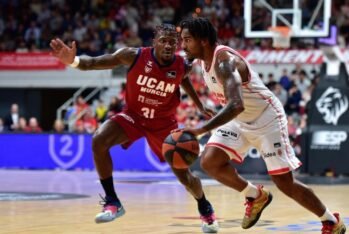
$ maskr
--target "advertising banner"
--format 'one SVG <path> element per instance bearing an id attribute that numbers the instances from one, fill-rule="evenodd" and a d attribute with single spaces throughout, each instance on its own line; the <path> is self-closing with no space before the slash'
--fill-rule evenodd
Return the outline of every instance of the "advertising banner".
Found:
<path id="1" fill-rule="evenodd" d="M 308 172 L 313 173 L 322 174 L 328 171 L 332 171 L 338 174 L 349 174 L 349 165 L 349 143 L 348 139 L 349 129 L 349 97 L 348 76 L 343 63 L 340 68 L 341 70 L 340 75 L 334 77 L 326 76 L 324 71 L 325 64 L 322 69 L 322 76 L 319 84 L 313 93 L 309 108 L 307 142 L 306 147 L 308 158 Z"/>
<path id="2" fill-rule="evenodd" d="M 0 53 L 0 70 L 60 70 L 65 69 L 66 66 L 59 61 L 59 60 L 48 53 Z"/>
<path id="3" fill-rule="evenodd" d="M 0 134 L 0 168 L 54 170 L 58 169 L 67 170 L 93 170 L 94 168 L 92 149 L 92 135 L 66 134 Z M 140 171 L 167 172 L 172 171 L 167 163 L 161 163 L 152 152 L 144 139 L 140 139 L 132 145 L 129 149 L 125 150 L 118 146 L 111 148 L 111 154 L 113 161 L 113 169 L 119 171 Z M 250 148 L 243 164 L 234 164 L 240 173 L 255 174 L 266 174 L 266 169 L 265 164 L 258 151 Z M 193 170 L 201 170 L 199 160 L 190 168 Z M 207 139 L 201 139 L 200 143 L 202 150 Z"/>
<path id="4" fill-rule="evenodd" d="M 0 134 L 0 168 L 36 169 L 53 169 L 76 170 L 90 170 L 94 168 L 92 149 L 92 135 L 64 134 Z M 111 153 L 114 164 L 114 170 L 125 171 L 151 171 L 168 172 L 170 169 L 167 163 L 161 163 L 151 151 L 145 140 L 141 139 L 133 144 L 127 151 L 118 146 L 112 148 Z"/>
<path id="5" fill-rule="evenodd" d="M 304 64 L 310 64 L 319 65 L 325 62 L 324 53 L 320 50 L 242 50 L 237 51 L 243 55 L 249 63 L 254 64 L 295 64 L 299 63 Z M 32 53 L 14 53 L 0 52 L 0 70 L 60 70 L 65 69 L 66 66 L 59 61 L 59 60 L 48 53 L 44 52 Z M 342 56 L 345 63 L 349 63 L 349 50 L 342 50 Z M 184 55 L 183 51 L 178 51 L 178 54 Z"/>

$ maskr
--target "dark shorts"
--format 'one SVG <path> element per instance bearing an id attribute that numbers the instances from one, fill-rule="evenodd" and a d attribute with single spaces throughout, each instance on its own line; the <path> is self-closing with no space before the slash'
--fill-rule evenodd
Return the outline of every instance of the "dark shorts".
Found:
<path id="1" fill-rule="evenodd" d="M 170 134 L 171 130 L 176 129 L 178 126 L 177 122 L 174 117 L 169 117 L 162 119 L 145 119 L 138 116 L 127 111 L 124 111 L 111 117 L 111 120 L 116 122 L 123 128 L 125 132 L 128 137 L 129 141 L 121 145 L 126 149 L 134 142 L 142 137 L 145 137 L 149 145 L 152 150 L 158 157 L 161 162 L 166 162 L 162 154 L 162 145 L 165 138 Z"/>

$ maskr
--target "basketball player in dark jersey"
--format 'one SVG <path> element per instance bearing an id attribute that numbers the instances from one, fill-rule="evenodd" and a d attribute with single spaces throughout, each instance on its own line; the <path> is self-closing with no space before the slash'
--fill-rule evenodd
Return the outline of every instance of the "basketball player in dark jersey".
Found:
<path id="1" fill-rule="evenodd" d="M 160 161 L 164 161 L 161 149 L 163 141 L 172 130 L 177 128 L 177 122 L 175 118 L 176 109 L 180 101 L 180 86 L 187 92 L 202 113 L 207 116 L 213 116 L 213 111 L 203 106 L 186 75 L 191 68 L 183 58 L 175 54 L 178 43 L 178 35 L 175 26 L 166 24 L 157 27 L 153 44 L 151 48 L 132 48 L 128 47 L 120 49 L 112 54 L 106 54 L 98 57 L 76 56 L 76 45 L 74 41 L 71 48 L 59 39 L 53 39 L 50 44 L 54 56 L 59 58 L 61 62 L 81 70 L 106 69 L 111 69 L 119 65 L 127 65 L 129 69 L 127 74 L 126 97 L 126 104 L 123 111 L 113 116 L 102 125 L 93 136 L 93 150 L 95 165 L 105 192 L 104 204 L 102 212 L 96 215 L 95 221 L 99 223 L 108 222 L 123 215 L 125 211 L 114 189 L 112 173 L 113 165 L 109 150 L 112 146 L 121 144 L 125 148 L 141 137 L 145 137 L 151 148 L 158 157 Z M 213 209 L 210 203 L 205 197 L 200 180 L 188 170 L 171 168 L 179 180 L 198 202 L 198 208 L 201 218 L 203 232 L 218 232 L 218 226 Z"/>

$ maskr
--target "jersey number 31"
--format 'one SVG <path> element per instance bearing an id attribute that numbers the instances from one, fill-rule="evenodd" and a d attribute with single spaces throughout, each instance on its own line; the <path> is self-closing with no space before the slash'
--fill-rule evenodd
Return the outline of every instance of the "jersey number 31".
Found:
<path id="1" fill-rule="evenodd" d="M 150 108 L 144 107 L 140 110 L 142 111 L 145 118 L 153 119 L 154 118 L 154 114 L 155 110 Z"/>

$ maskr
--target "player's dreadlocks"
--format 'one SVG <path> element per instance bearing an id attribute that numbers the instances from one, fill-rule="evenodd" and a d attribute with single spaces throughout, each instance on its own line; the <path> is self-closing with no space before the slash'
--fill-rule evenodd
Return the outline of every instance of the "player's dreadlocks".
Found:
<path id="1" fill-rule="evenodd" d="M 181 21 L 180 25 L 181 29 L 187 28 L 188 29 L 190 34 L 195 38 L 202 39 L 208 39 L 209 43 L 213 46 L 217 41 L 217 34 L 215 29 L 211 22 L 208 19 L 199 17 L 197 18 L 192 18 L 184 20 Z"/>
<path id="2" fill-rule="evenodd" d="M 163 24 L 156 26 L 155 33 L 154 31 L 155 37 L 163 33 L 165 33 L 171 36 L 178 37 L 178 33 L 176 29 L 175 25 L 169 24 Z"/>

